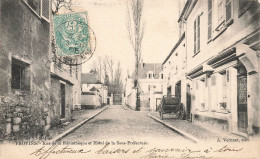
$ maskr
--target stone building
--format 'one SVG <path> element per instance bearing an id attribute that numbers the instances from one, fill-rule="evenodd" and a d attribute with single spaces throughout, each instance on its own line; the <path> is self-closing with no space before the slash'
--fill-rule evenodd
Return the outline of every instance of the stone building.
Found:
<path id="1" fill-rule="evenodd" d="M 187 0 L 179 19 L 185 24 L 187 64 L 187 68 L 186 75 L 188 79 L 186 84 L 190 85 L 191 99 L 191 111 L 193 123 L 201 125 L 212 130 L 221 130 L 246 136 L 250 135 L 259 134 L 260 120 L 259 122 L 260 110 L 260 79 L 260 58 L 259 51 L 260 47 L 259 38 L 260 33 L 259 26 L 259 2 L 254 0 L 250 1 L 242 0 L 220 0 L 196 1 Z"/>
<path id="2" fill-rule="evenodd" d="M 182 105 L 186 111 L 186 115 L 187 119 L 190 119 L 190 111 L 191 107 L 190 102 L 190 97 L 189 90 L 190 86 L 187 82 L 186 71 L 186 47 L 185 43 L 186 43 L 185 37 L 185 33 L 183 32 L 179 39 L 173 48 L 170 53 L 166 58 L 163 63 L 163 72 L 165 76 L 164 81 L 164 88 L 163 95 L 168 96 L 174 96 L 179 97 L 182 104 Z"/>
<path id="3" fill-rule="evenodd" d="M 51 51 L 50 34 L 50 15 L 51 5 L 50 1 L 30 0 L 1 0 L 0 3 L 0 83 L 0 135 L 7 135 L 15 133 L 19 137 L 37 137 L 40 133 L 41 135 L 50 128 L 52 112 L 53 110 L 50 103 L 50 96 L 49 91 L 51 83 L 50 78 L 50 49 Z"/>
<path id="4" fill-rule="evenodd" d="M 72 117 L 72 114 L 73 110 L 77 109 L 81 109 L 81 94 L 82 90 L 81 85 L 81 75 L 82 69 L 81 62 L 78 58 L 77 61 L 80 64 L 76 65 L 72 65 L 66 64 L 61 61 L 56 57 L 55 52 L 55 50 L 56 52 L 54 39 L 52 39 L 52 53 L 51 74 L 51 96 L 50 100 L 52 105 L 54 108 L 53 112 L 54 116 L 53 115 L 54 121 L 54 125 L 60 124 L 61 123 L 70 121 Z"/>
<path id="5" fill-rule="evenodd" d="M 140 93 L 140 110 L 151 110 L 156 111 L 162 97 L 163 87 L 163 77 L 164 75 L 162 71 L 162 65 L 159 63 L 143 63 L 141 59 L 141 61 L 139 65 L 138 81 L 138 85 Z M 126 99 L 126 104 L 135 109 L 136 105 L 135 100 L 136 102 L 136 89 L 133 89 L 134 85 L 134 79 L 135 73 L 133 73 L 131 77 L 129 76 L 126 80 L 126 95 L 125 93 Z"/>

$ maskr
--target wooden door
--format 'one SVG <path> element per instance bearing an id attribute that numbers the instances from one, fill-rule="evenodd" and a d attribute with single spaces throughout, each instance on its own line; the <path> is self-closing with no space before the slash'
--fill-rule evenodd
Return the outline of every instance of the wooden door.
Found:
<path id="1" fill-rule="evenodd" d="M 186 114 L 187 120 L 190 120 L 190 116 L 191 106 L 191 98 L 190 89 L 190 85 L 187 85 L 186 92 L 186 97 L 187 111 L 186 109 L 187 116 Z"/>
<path id="2" fill-rule="evenodd" d="M 61 82 L 61 118 L 65 118 L 65 84 L 62 84 Z"/>
<path id="3" fill-rule="evenodd" d="M 238 130 L 242 132 L 246 132 L 247 131 L 248 123 L 247 103 L 247 80 L 246 71 L 244 67 L 241 67 L 238 71 L 237 85 L 238 91 L 237 90 L 238 106 Z"/>

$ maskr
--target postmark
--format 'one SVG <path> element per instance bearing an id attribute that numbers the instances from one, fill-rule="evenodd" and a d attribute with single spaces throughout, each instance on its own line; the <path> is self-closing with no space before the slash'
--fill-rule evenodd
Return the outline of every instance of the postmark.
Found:
<path id="1" fill-rule="evenodd" d="M 96 38 L 93 30 L 89 27 L 87 19 L 87 12 L 81 12 L 79 13 L 72 13 L 59 15 L 55 15 L 54 18 L 54 32 L 55 58 L 56 58 L 60 61 L 68 65 L 77 65 L 81 64 L 85 62 L 91 58 L 95 50 L 96 46 Z"/>

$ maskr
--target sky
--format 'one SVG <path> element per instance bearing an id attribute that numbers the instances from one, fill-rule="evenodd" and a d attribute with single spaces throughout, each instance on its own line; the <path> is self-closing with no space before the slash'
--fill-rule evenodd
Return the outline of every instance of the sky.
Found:
<path id="1" fill-rule="evenodd" d="M 126 26 L 127 12 L 127 0 L 76 0 L 76 11 L 88 11 L 88 21 L 89 25 L 96 35 L 96 50 L 90 60 L 83 64 L 83 68 L 82 72 L 90 72 L 90 64 L 99 56 L 103 56 L 107 55 L 113 57 L 114 61 L 120 61 L 122 68 L 122 73 L 125 79 L 128 69 L 131 74 L 134 69 L 134 65 L 135 61 L 134 52 L 131 46 L 128 38 Z M 162 63 L 170 52 L 179 37 L 177 21 L 179 16 L 178 4 L 178 0 L 144 0 L 143 16 L 143 20 L 145 24 L 144 35 L 142 47 L 142 57 L 144 62 L 149 63 Z"/>

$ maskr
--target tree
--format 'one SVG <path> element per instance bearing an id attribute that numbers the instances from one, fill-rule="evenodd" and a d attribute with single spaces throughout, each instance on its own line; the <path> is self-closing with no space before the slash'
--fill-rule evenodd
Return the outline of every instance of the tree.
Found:
<path id="1" fill-rule="evenodd" d="M 114 87 L 114 93 L 117 93 L 122 94 L 123 90 L 122 75 L 122 71 L 121 67 L 120 62 L 118 62 L 117 67 L 115 73 L 115 78 L 113 83 Z"/>
<path id="2" fill-rule="evenodd" d="M 114 79 L 114 71 L 113 73 L 114 69 L 113 66 L 114 68 L 114 62 L 111 56 L 107 58 L 106 57 L 106 62 L 108 66 L 108 71 L 109 69 L 111 81 L 115 80 Z"/>
<path id="3" fill-rule="evenodd" d="M 93 61 L 91 65 L 91 70 L 94 70 L 97 74 L 98 80 L 101 81 L 102 74 L 103 70 L 101 69 L 103 69 L 102 65 L 103 59 L 99 56 L 97 60 Z"/>
<path id="4" fill-rule="evenodd" d="M 52 13 L 53 15 L 57 13 L 62 9 L 73 11 L 74 2 L 73 1 L 75 0 L 52 0 Z"/>
<path id="5" fill-rule="evenodd" d="M 138 85 L 138 80 L 139 64 L 141 57 L 141 51 L 142 41 L 144 34 L 144 24 L 142 20 L 143 6 L 143 0 L 130 0 L 129 4 L 127 6 L 127 26 L 128 36 L 130 43 L 133 48 L 135 56 L 135 73 L 134 86 L 135 86 L 137 90 L 137 93 L 136 98 L 137 96 L 136 103 L 136 110 L 139 110 L 140 106 L 140 99 Z"/>

